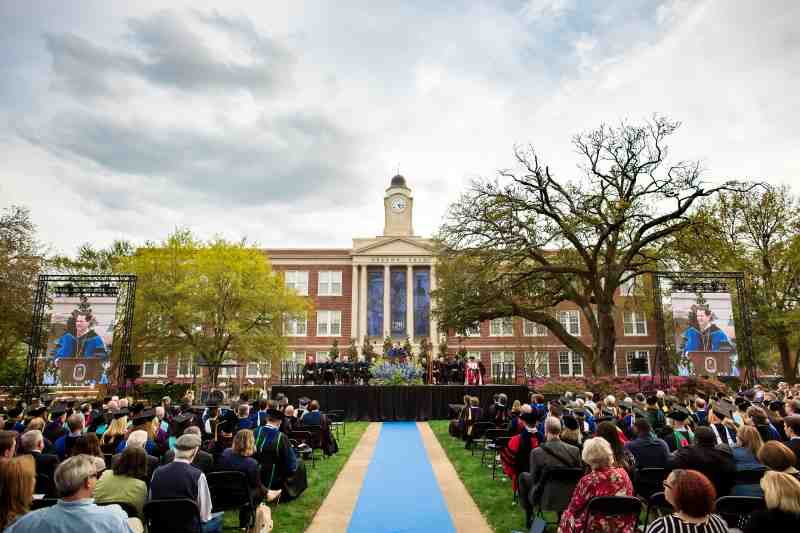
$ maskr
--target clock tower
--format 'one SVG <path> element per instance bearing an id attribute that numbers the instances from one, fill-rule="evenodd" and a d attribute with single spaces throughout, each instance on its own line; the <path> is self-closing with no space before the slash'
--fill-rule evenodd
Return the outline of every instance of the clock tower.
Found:
<path id="1" fill-rule="evenodd" d="M 412 219 L 413 198 L 404 177 L 398 174 L 392 178 L 389 188 L 387 188 L 384 199 L 385 217 L 384 236 L 413 236 Z"/>

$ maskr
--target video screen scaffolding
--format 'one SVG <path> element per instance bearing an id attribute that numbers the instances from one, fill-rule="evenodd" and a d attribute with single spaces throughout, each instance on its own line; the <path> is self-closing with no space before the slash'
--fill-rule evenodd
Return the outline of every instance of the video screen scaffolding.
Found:
<path id="1" fill-rule="evenodd" d="M 752 343 L 752 329 L 749 306 L 749 298 L 744 272 L 656 272 L 653 277 L 654 306 L 657 329 L 656 367 L 662 386 L 668 386 L 671 375 L 704 377 L 735 376 L 740 377 L 746 386 L 752 386 L 757 379 Z"/>
<path id="2" fill-rule="evenodd" d="M 102 386 L 123 388 L 125 383 L 125 369 L 131 358 L 131 335 L 136 283 L 136 275 L 39 275 L 33 310 L 33 319 L 25 381 L 24 397 L 29 398 L 46 390 L 74 387 L 93 387 Z"/>

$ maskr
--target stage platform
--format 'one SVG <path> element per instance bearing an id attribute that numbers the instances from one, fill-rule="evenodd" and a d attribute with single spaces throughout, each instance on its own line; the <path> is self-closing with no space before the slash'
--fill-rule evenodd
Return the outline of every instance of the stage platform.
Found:
<path id="1" fill-rule="evenodd" d="M 447 419 L 449 414 L 449 404 L 462 404 L 464 394 L 480 397 L 480 406 L 486 409 L 495 393 L 506 393 L 510 407 L 515 399 L 526 403 L 529 399 L 529 393 L 526 386 L 518 385 L 489 385 L 479 386 L 441 385 L 398 386 L 322 385 L 273 385 L 271 395 L 272 399 L 281 392 L 287 396 L 291 405 L 297 407 L 299 398 L 305 396 L 319 401 L 323 412 L 331 410 L 343 410 L 348 420 L 391 421 Z"/>

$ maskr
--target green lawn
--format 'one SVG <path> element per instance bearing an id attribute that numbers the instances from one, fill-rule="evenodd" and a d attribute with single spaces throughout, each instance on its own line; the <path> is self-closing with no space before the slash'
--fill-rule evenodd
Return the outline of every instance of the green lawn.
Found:
<path id="1" fill-rule="evenodd" d="M 283 533 L 302 533 L 310 524 L 315 514 L 330 490 L 339 473 L 366 429 L 369 422 L 346 422 L 346 436 L 340 431 L 337 441 L 339 445 L 339 453 L 327 459 L 317 459 L 316 468 L 312 468 L 310 461 L 306 462 L 308 477 L 308 488 L 298 499 L 272 508 L 272 517 L 274 521 L 274 530 Z M 238 529 L 238 511 L 226 512 L 224 523 L 225 528 Z"/>
<path id="2" fill-rule="evenodd" d="M 519 505 L 512 503 L 512 482 L 502 474 L 502 470 L 498 465 L 496 479 L 492 480 L 491 469 L 480 464 L 480 452 L 476 449 L 475 456 L 471 455 L 469 450 L 465 450 L 463 441 L 449 435 L 448 431 L 449 421 L 445 420 L 429 421 L 430 426 L 462 481 L 491 528 L 498 533 L 508 533 L 512 531 L 525 531 L 525 512 Z M 555 520 L 553 515 L 549 520 Z"/>

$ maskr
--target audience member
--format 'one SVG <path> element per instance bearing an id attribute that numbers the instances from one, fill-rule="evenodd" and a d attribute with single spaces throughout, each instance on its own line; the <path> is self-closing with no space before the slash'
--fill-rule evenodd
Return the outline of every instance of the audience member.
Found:
<path id="1" fill-rule="evenodd" d="M 800 526 L 800 481 L 790 475 L 778 472 L 769 471 L 764 474 L 760 484 L 763 490 L 767 511 L 758 511 L 752 514 L 744 529 L 744 533 L 781 532 L 797 531 Z"/>
<path id="2" fill-rule="evenodd" d="M 764 443 L 774 440 L 779 440 L 779 435 L 774 430 L 769 423 L 767 414 L 762 408 L 755 406 L 751 406 L 746 409 L 745 424 L 754 426 L 758 431 Z"/>
<path id="3" fill-rule="evenodd" d="M 597 428 L 597 436 L 605 439 L 610 444 L 614 458 L 614 465 L 625 469 L 632 480 L 637 466 L 635 457 L 624 445 L 621 439 L 622 432 L 615 423 L 608 421 L 604 421 L 599 424 Z"/>
<path id="4" fill-rule="evenodd" d="M 34 460 L 31 456 L 26 455 L 6 460 L 0 467 L 0 532 L 11 525 L 29 510 L 33 499 L 36 473 Z"/>
<path id="5" fill-rule="evenodd" d="M 625 447 L 635 458 L 637 468 L 661 468 L 665 467 L 669 457 L 669 446 L 661 439 L 656 437 L 653 432 L 653 429 L 647 419 L 641 418 L 634 423 L 634 429 L 637 437 L 632 441 L 626 443 Z"/>
<path id="6" fill-rule="evenodd" d="M 657 519 L 650 523 L 646 529 L 646 533 L 667 533 L 680 532 L 703 533 L 728 533 L 727 523 L 719 515 L 713 514 L 716 497 L 715 488 L 707 476 L 696 470 L 688 470 L 678 469 L 671 472 L 664 484 L 664 494 L 667 501 L 672 505 L 674 513 Z"/>
<path id="7" fill-rule="evenodd" d="M 175 459 L 168 464 L 157 468 L 153 474 L 150 486 L 150 499 L 172 499 L 187 498 L 197 502 L 200 513 L 200 520 L 203 533 L 221 532 L 223 513 L 211 513 L 212 507 L 211 498 L 205 474 L 191 464 L 201 445 L 201 439 L 195 435 L 189 434 L 180 436 L 176 441 L 175 454 Z"/>
<path id="8" fill-rule="evenodd" d="M 131 432 L 126 441 L 123 451 L 129 447 L 135 447 L 142 448 L 147 453 L 145 447 L 148 440 L 148 434 L 143 430 L 136 430 Z M 157 457 L 147 454 L 148 469 L 148 477 L 152 474 L 159 465 L 159 460 Z M 121 456 L 121 453 L 117 453 L 112 458 L 111 466 L 114 466 Z"/>
<path id="9" fill-rule="evenodd" d="M 255 457 L 261 466 L 262 485 L 271 492 L 280 490 L 281 499 L 285 501 L 295 498 L 301 494 L 307 486 L 307 479 L 304 463 L 298 460 L 288 438 L 279 430 L 284 414 L 280 410 L 271 408 L 267 412 L 267 423 L 257 429 L 255 436 L 257 453 Z M 276 492 L 268 495 L 268 500 L 273 496 Z"/>
<path id="10" fill-rule="evenodd" d="M 291 405 L 287 405 L 284 411 L 285 417 L 282 426 L 287 428 L 289 432 L 294 431 L 298 429 L 298 423 L 297 419 L 295 415 L 295 408 Z M 264 418 L 264 423 L 266 423 L 266 418 Z"/>
<path id="11" fill-rule="evenodd" d="M 529 471 L 519 473 L 519 502 L 526 512 L 527 527 L 530 527 L 533 508 L 537 506 L 542 494 L 543 487 L 541 483 L 546 469 L 559 467 L 576 468 L 581 467 L 580 450 L 576 447 L 562 442 L 559 436 L 562 429 L 560 419 L 550 416 L 544 420 L 545 441 L 530 452 Z"/>
<path id="12" fill-rule="evenodd" d="M 564 415 L 562 419 L 563 427 L 561 434 L 561 440 L 568 444 L 581 448 L 583 439 L 578 420 L 572 415 Z"/>
<path id="13" fill-rule="evenodd" d="M 129 447 L 124 450 L 119 459 L 113 467 L 102 474 L 94 489 L 93 496 L 97 503 L 113 502 L 128 503 L 136 509 L 139 516 L 143 517 L 143 509 L 147 495 L 148 466 L 146 452 L 140 447 Z"/>
<path id="14" fill-rule="evenodd" d="M 15 456 L 17 446 L 17 440 L 18 434 L 16 431 L 8 430 L 2 430 L 0 433 L 0 459 L 9 459 Z"/>
<path id="15" fill-rule="evenodd" d="M 67 422 L 68 434 L 62 436 L 56 440 L 54 444 L 56 453 L 61 461 L 71 455 L 71 450 L 76 440 L 83 435 L 84 423 L 84 418 L 82 414 L 78 413 L 74 413 L 68 417 Z"/>
<path id="16" fill-rule="evenodd" d="M 225 450 L 220 458 L 217 469 L 223 471 L 238 471 L 246 474 L 252 499 L 257 503 L 266 495 L 266 491 L 262 485 L 260 473 L 260 464 L 253 457 L 255 451 L 255 441 L 253 432 L 248 429 L 240 429 L 234 437 L 232 447 Z M 241 509 L 239 515 L 239 523 L 241 528 L 246 527 L 252 509 Z"/>
<path id="17" fill-rule="evenodd" d="M 758 454 L 763 444 L 759 433 L 754 426 L 742 426 L 737 433 L 737 445 L 732 449 L 733 453 L 734 461 L 737 472 L 754 470 L 761 471 L 765 470 L 765 466 L 758 460 Z M 737 483 L 732 490 L 732 495 L 741 496 L 751 496 L 760 497 L 763 495 L 759 484 L 745 484 Z"/>
<path id="18" fill-rule="evenodd" d="M 793 416 L 788 416 L 783 419 L 784 429 L 788 440 L 785 443 L 795 454 L 798 461 L 795 465 L 795 467 L 800 469 L 800 415 L 791 415 Z"/>
<path id="19" fill-rule="evenodd" d="M 28 430 L 20 438 L 20 445 L 24 454 L 29 454 L 33 457 L 35 464 L 35 470 L 37 475 L 41 474 L 52 480 L 56 469 L 59 463 L 59 459 L 56 455 L 43 453 L 44 447 L 44 439 L 41 431 L 35 430 Z"/>
<path id="20" fill-rule="evenodd" d="M 195 456 L 191 464 L 206 474 L 212 471 L 214 467 L 214 459 L 212 455 L 204 450 L 200 449 Z M 183 432 L 184 435 L 194 435 L 201 438 L 201 432 L 199 427 L 195 426 L 188 426 Z M 165 454 L 163 458 L 163 464 L 167 464 L 173 461 L 175 457 L 175 453 L 174 449 L 170 449 Z"/>
<path id="21" fill-rule="evenodd" d="M 250 407 L 247 403 L 243 403 L 238 406 L 237 410 L 238 414 L 238 430 L 247 429 L 252 429 L 253 425 L 252 421 L 249 415 Z"/>
<path id="22" fill-rule="evenodd" d="M 94 461 L 96 470 L 98 474 L 103 471 L 106 467 L 104 456 L 99 445 L 99 441 L 94 433 L 87 433 L 76 439 L 71 451 L 69 455 L 86 455 L 92 457 Z"/>
<path id="23" fill-rule="evenodd" d="M 796 456 L 792 450 L 784 444 L 776 441 L 769 441 L 762 446 L 758 454 L 759 461 L 771 470 L 784 473 L 794 477 L 800 480 L 800 471 L 794 466 L 797 462 Z"/>
<path id="24" fill-rule="evenodd" d="M 695 433 L 695 444 L 689 447 L 680 449 L 673 454 L 667 464 L 668 469 L 690 469 L 697 470 L 707 476 L 713 484 L 718 496 L 725 496 L 729 494 L 735 480 L 735 465 L 731 449 L 726 446 L 717 446 L 715 434 L 711 427 L 700 426 Z"/>
<path id="25" fill-rule="evenodd" d="M 20 517 L 5 533 L 118 533 L 122 532 L 139 533 L 143 530 L 141 521 L 135 518 L 128 519 L 127 514 L 117 505 L 99 506 L 93 502 L 92 497 L 97 479 L 92 458 L 81 455 L 77 455 L 67 459 L 59 465 L 55 473 L 55 484 L 61 498 L 56 505 L 30 512 Z"/>
<path id="26" fill-rule="evenodd" d="M 507 445 L 501 451 L 501 459 L 503 466 L 504 473 L 511 478 L 513 491 L 517 490 L 518 475 L 522 472 L 528 472 L 530 468 L 530 455 L 532 450 L 538 447 L 538 440 L 535 433 L 536 424 L 538 419 L 535 414 L 531 413 L 525 413 L 519 417 L 519 422 L 521 429 L 519 433 L 510 439 Z"/>
<path id="27" fill-rule="evenodd" d="M 600 438 L 590 438 L 583 444 L 582 459 L 592 470 L 581 479 L 576 487 L 568 507 L 561 517 L 559 531 L 568 532 L 595 531 L 611 531 L 623 533 L 633 533 L 638 517 L 592 516 L 590 523 L 586 523 L 587 518 L 585 513 L 588 502 L 593 498 L 599 496 L 633 496 L 633 488 L 630 478 L 623 468 L 613 466 L 614 462 L 613 453 L 607 440 Z"/>
<path id="28" fill-rule="evenodd" d="M 115 453 L 117 449 L 124 440 L 127 434 L 128 426 L 128 410 L 116 410 L 112 415 L 112 420 L 102 437 L 101 442 L 101 449 L 105 453 Z"/>

